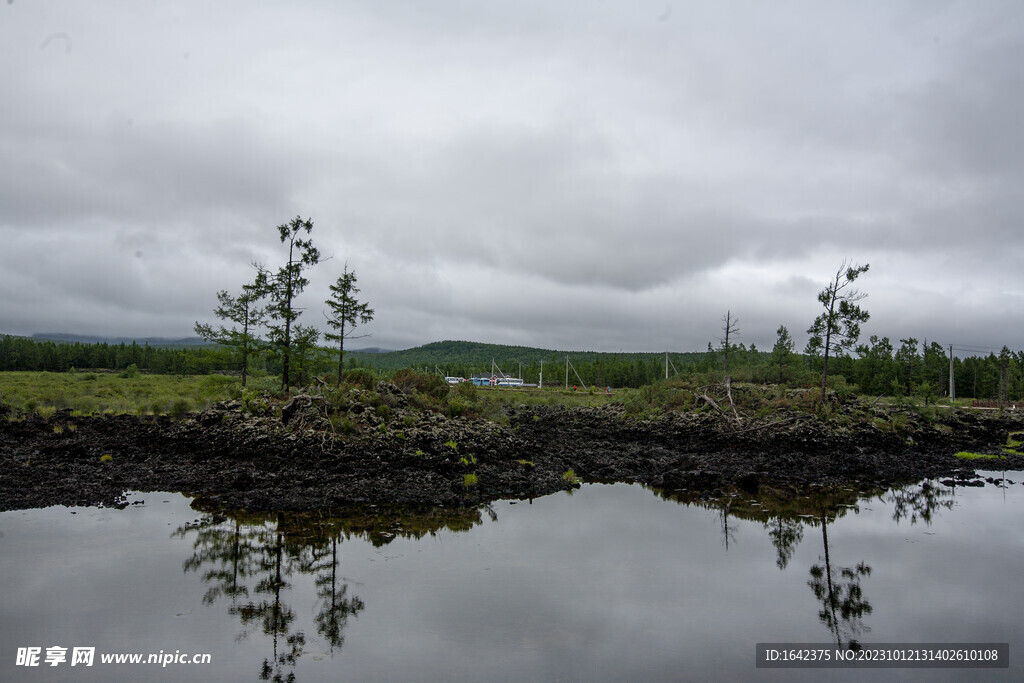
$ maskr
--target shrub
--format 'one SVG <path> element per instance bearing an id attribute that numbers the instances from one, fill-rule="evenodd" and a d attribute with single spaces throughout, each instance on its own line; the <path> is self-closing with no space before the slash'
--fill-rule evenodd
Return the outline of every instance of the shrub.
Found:
<path id="1" fill-rule="evenodd" d="M 637 416 L 642 414 L 649 406 L 649 402 L 644 400 L 642 392 L 637 392 L 628 396 L 622 403 L 624 410 L 627 415 Z M 540 419 L 535 414 L 534 419 Z"/>
<path id="2" fill-rule="evenodd" d="M 470 401 L 475 401 L 478 396 L 478 388 L 471 382 L 463 382 L 455 386 L 452 392 L 457 397 Z"/>
<path id="3" fill-rule="evenodd" d="M 570 468 L 562 475 L 562 479 L 568 483 L 574 485 L 579 483 L 579 479 L 572 468 Z"/>
<path id="4" fill-rule="evenodd" d="M 370 370 L 362 368 L 346 370 L 343 374 L 343 380 L 346 385 L 357 387 L 366 390 L 373 390 L 378 380 L 377 375 Z"/>
<path id="5" fill-rule="evenodd" d="M 333 414 L 330 418 L 330 423 L 336 431 L 345 434 L 352 434 L 356 432 L 355 424 L 352 419 L 345 417 L 341 417 Z"/>
<path id="6" fill-rule="evenodd" d="M 838 399 L 847 399 L 855 396 L 857 387 L 848 383 L 845 377 L 841 375 L 830 375 L 826 381 L 827 389 L 832 390 Z"/>
<path id="7" fill-rule="evenodd" d="M 132 363 L 119 373 L 119 377 L 124 378 L 136 378 L 140 376 L 139 370 L 136 364 Z"/>
<path id="8" fill-rule="evenodd" d="M 270 404 L 266 396 L 255 390 L 246 388 L 241 391 L 240 400 L 243 411 L 255 415 L 265 415 L 270 413 Z"/>
<path id="9" fill-rule="evenodd" d="M 469 488 L 477 485 L 478 479 L 476 473 L 472 473 L 464 475 L 464 487 Z"/>
<path id="10" fill-rule="evenodd" d="M 396 372 L 392 381 L 405 393 L 415 393 L 429 394 L 436 397 L 441 397 L 447 395 L 449 387 L 446 381 L 438 375 L 421 373 L 409 368 L 405 368 Z"/>
<path id="11" fill-rule="evenodd" d="M 183 418 L 187 415 L 191 408 L 191 406 L 188 400 L 180 397 L 173 402 L 170 412 L 171 416 L 177 419 Z"/>
<path id="12" fill-rule="evenodd" d="M 448 410 L 447 410 L 449 417 L 460 417 L 467 413 L 470 407 L 465 401 L 453 398 L 449 398 L 448 403 Z"/>

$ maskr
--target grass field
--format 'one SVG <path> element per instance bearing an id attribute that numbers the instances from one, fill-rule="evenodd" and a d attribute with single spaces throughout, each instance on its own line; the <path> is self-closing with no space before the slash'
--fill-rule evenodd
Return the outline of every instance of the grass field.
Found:
<path id="1" fill-rule="evenodd" d="M 0 400 L 19 410 L 37 413 L 47 418 L 58 410 L 69 409 L 84 415 L 117 414 L 168 414 L 180 416 L 192 410 L 201 410 L 217 402 L 238 397 L 241 391 L 240 380 L 236 377 L 217 374 L 184 376 L 151 374 L 99 372 L 0 372 Z M 477 410 L 469 413 L 500 414 L 505 407 L 523 405 L 558 405 L 567 407 L 604 404 L 612 397 L 602 392 L 568 391 L 560 388 L 528 389 L 484 388 L 462 394 Z M 280 396 L 280 380 L 277 376 L 251 377 L 247 388 Z"/>
<path id="2" fill-rule="evenodd" d="M 0 399 L 15 408 L 48 417 L 58 410 L 69 409 L 88 415 L 106 414 L 184 414 L 191 410 L 200 409 L 238 394 L 240 383 L 238 378 L 215 374 L 195 376 L 155 375 L 138 374 L 130 377 L 112 373 L 77 372 L 72 373 L 28 372 L 2 372 L 0 376 Z"/>
<path id="3" fill-rule="evenodd" d="M 183 375 L 142 374 L 132 368 L 121 373 L 85 371 L 63 373 L 0 371 L 0 401 L 20 411 L 35 412 L 47 418 L 58 410 L 69 409 L 84 415 L 115 414 L 168 414 L 179 418 L 191 411 L 204 409 L 216 402 L 240 397 L 240 378 L 221 374 Z M 628 414 L 637 417 L 653 417 L 666 411 L 700 408 L 692 387 L 675 381 L 633 389 L 618 389 L 608 393 L 602 389 L 567 390 L 560 386 L 533 388 L 476 387 L 468 383 L 451 388 L 430 384 L 426 393 L 417 395 L 416 404 L 425 409 L 444 413 L 452 417 L 480 417 L 507 421 L 507 409 L 522 406 L 559 406 L 568 408 L 620 403 Z M 737 405 L 748 412 L 769 413 L 780 407 L 796 408 L 812 412 L 818 407 L 814 391 L 791 391 L 781 387 L 743 386 L 735 384 Z M 913 409 L 934 415 L 936 409 L 970 409 L 970 400 L 960 401 L 950 407 L 948 401 L 926 407 L 910 399 L 899 401 L 877 399 L 871 403 L 890 409 Z M 279 399 L 284 398 L 279 377 L 271 375 L 250 375 L 248 389 L 268 393 Z M 372 388 L 380 378 L 369 372 L 361 386 Z M 905 415 L 897 413 L 893 420 L 906 419 Z M 436 383 L 439 378 L 421 374 L 431 380 Z"/>

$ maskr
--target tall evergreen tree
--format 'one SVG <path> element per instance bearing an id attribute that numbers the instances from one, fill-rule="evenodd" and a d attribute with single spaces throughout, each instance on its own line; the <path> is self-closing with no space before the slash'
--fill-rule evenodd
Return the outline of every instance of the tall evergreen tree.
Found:
<path id="1" fill-rule="evenodd" d="M 903 393 L 909 396 L 913 394 L 915 389 L 915 384 L 921 381 L 920 372 L 922 360 L 918 353 L 918 346 L 919 342 L 917 338 L 912 337 L 899 340 L 901 344 L 894 357 L 898 370 Z"/>
<path id="2" fill-rule="evenodd" d="M 331 297 L 325 301 L 331 312 L 327 319 L 328 325 L 338 333 L 325 333 L 325 339 L 338 342 L 339 347 L 337 384 L 339 388 L 342 380 L 343 370 L 344 339 L 354 338 L 351 331 L 360 324 L 369 323 L 373 318 L 374 310 L 369 308 L 367 303 L 361 303 L 353 296 L 361 291 L 356 285 L 357 278 L 354 271 L 348 271 L 346 264 L 342 275 L 337 279 L 336 283 L 330 286 Z"/>
<path id="3" fill-rule="evenodd" d="M 302 311 L 295 306 L 295 300 L 310 282 L 302 275 L 305 270 L 319 262 L 320 254 L 310 239 L 300 237 L 302 232 L 309 234 L 313 227 L 312 221 L 298 216 L 289 223 L 277 226 L 281 242 L 288 244 L 288 260 L 275 274 L 267 274 L 268 291 L 270 298 L 268 336 L 276 354 L 280 357 L 282 366 L 282 384 L 285 391 L 289 391 L 291 384 L 291 364 L 293 353 L 293 327 Z"/>
<path id="4" fill-rule="evenodd" d="M 771 353 L 772 364 L 778 371 L 778 380 L 779 384 L 783 384 L 785 377 L 785 372 L 787 368 L 794 351 L 794 343 L 786 326 L 780 325 L 777 331 L 777 339 Z"/>
<path id="5" fill-rule="evenodd" d="M 818 299 L 826 311 L 819 315 L 808 330 L 810 337 L 807 350 L 813 352 L 820 349 L 824 359 L 822 372 L 821 401 L 825 400 L 830 353 L 842 354 L 855 344 L 860 335 L 860 323 L 866 322 L 870 316 L 868 312 L 861 309 L 857 303 L 867 295 L 851 288 L 852 284 L 858 277 L 869 269 L 869 263 L 862 266 L 850 265 L 844 260 L 826 288 L 819 293 Z"/>

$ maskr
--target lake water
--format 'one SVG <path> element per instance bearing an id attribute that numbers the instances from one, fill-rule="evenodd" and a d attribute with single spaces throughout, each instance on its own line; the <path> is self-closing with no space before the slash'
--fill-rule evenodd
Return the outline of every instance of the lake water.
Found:
<path id="1" fill-rule="evenodd" d="M 939 485 L 917 485 L 861 498 L 851 491 L 792 500 L 734 498 L 727 506 L 679 502 L 637 485 L 585 485 L 577 491 L 446 516 L 365 509 L 344 518 L 214 514 L 195 511 L 180 494 L 133 494 L 126 510 L 60 507 L 0 513 L 0 681 L 220 680 L 380 681 L 605 680 L 1020 680 L 1024 674 L 1024 589 L 1020 580 L 1024 559 L 1024 474 L 1009 473 L 1010 484 L 950 489 Z M 875 669 L 814 671 L 755 669 L 756 642 L 826 643 L 852 642 L 1009 642 L 1010 670 Z M 101 654 L 210 654 L 210 663 L 124 664 L 101 663 Z M 18 666 L 18 648 L 40 647 L 39 666 Z M 71 665 L 75 647 L 94 648 L 94 666 Z M 48 647 L 67 647 L 66 661 L 47 666 Z"/>

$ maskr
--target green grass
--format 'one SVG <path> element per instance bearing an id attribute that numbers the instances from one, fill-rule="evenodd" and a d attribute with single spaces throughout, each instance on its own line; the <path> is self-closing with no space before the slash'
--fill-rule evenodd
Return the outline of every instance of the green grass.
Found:
<path id="1" fill-rule="evenodd" d="M 998 460 L 1005 459 L 1005 456 L 962 451 L 956 453 L 954 457 L 967 460 L 972 460 L 987 459 Z"/>
<path id="2" fill-rule="evenodd" d="M 478 479 L 476 474 L 471 473 L 464 475 L 464 487 L 469 488 L 477 485 Z"/>
<path id="3" fill-rule="evenodd" d="M 241 386 L 238 378 L 218 374 L 187 376 L 141 374 L 129 377 L 110 373 L 0 372 L 0 400 L 20 410 L 37 413 L 46 419 L 58 410 L 71 409 L 76 416 L 107 414 L 161 414 L 169 412 L 181 417 L 190 410 L 201 410 L 218 401 L 226 400 L 238 395 Z"/>
<path id="4" fill-rule="evenodd" d="M 562 479 L 568 483 L 572 485 L 578 484 L 580 481 L 573 469 L 569 468 L 562 476 Z"/>
<path id="5" fill-rule="evenodd" d="M 1002 450 L 1004 453 L 1012 455 L 1024 455 L 1024 432 L 1019 432 L 1017 433 L 1011 433 L 1008 437 L 1007 442 Z"/>
<path id="6" fill-rule="evenodd" d="M 520 407 L 557 406 L 574 407 L 603 405 L 610 402 L 610 396 L 600 392 L 592 394 L 582 390 L 574 392 L 558 388 L 501 388 L 497 387 L 479 388 L 469 384 L 461 384 L 435 405 L 429 400 L 427 407 L 441 410 L 451 417 L 468 417 L 488 419 L 502 422 L 507 421 L 507 409 Z"/>

